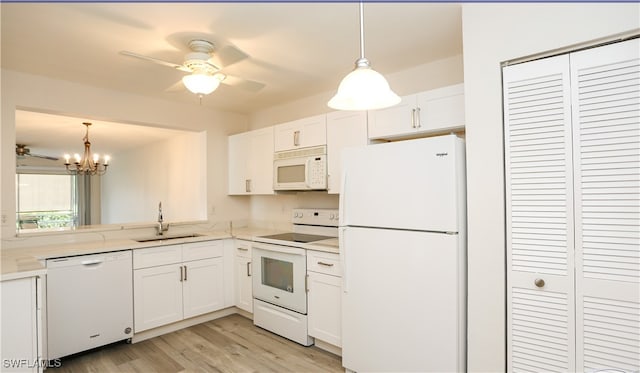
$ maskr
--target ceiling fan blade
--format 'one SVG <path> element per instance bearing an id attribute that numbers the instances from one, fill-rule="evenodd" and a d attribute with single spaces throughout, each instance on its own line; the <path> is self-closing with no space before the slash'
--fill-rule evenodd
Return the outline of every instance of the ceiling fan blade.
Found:
<path id="1" fill-rule="evenodd" d="M 127 51 L 120 51 L 120 54 L 127 56 L 136 58 L 144 60 L 151 62 L 183 71 L 188 72 L 192 71 L 183 65 L 178 64 L 147 56 L 142 55 L 135 53 Z"/>
<path id="2" fill-rule="evenodd" d="M 34 154 L 31 154 L 32 158 L 33 157 L 44 159 L 55 161 L 59 160 L 59 158 L 50 156 Z"/>
<path id="3" fill-rule="evenodd" d="M 261 90 L 265 87 L 265 84 L 258 82 L 230 75 L 226 75 L 226 78 L 221 83 L 231 86 L 236 87 L 252 92 L 257 92 Z"/>
<path id="4" fill-rule="evenodd" d="M 214 51 L 213 55 L 209 60 L 209 62 L 216 66 L 227 67 L 233 64 L 243 60 L 250 57 L 246 53 L 231 45 L 227 45 L 218 51 Z"/>

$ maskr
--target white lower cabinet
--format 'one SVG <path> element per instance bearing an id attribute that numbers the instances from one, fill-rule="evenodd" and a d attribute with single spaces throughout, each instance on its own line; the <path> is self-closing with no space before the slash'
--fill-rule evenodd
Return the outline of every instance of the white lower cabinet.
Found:
<path id="1" fill-rule="evenodd" d="M 251 252 L 251 242 L 243 240 L 235 240 L 235 255 L 234 259 L 235 267 L 235 306 L 241 309 L 251 313 L 253 312 L 252 285 Z"/>
<path id="2" fill-rule="evenodd" d="M 188 262 L 184 262 L 183 303 L 183 317 L 188 318 L 217 310 L 224 308 L 223 275 L 223 257 L 206 259 Z"/>
<path id="3" fill-rule="evenodd" d="M 183 319 L 183 308 L 181 272 L 181 263 L 134 270 L 134 331 L 138 332 L 167 324 L 178 321 Z"/>
<path id="4" fill-rule="evenodd" d="M 341 295 L 342 271 L 340 265 L 339 255 L 334 253 L 319 252 L 307 250 L 308 301 L 308 334 L 313 337 L 340 348 L 342 345 L 341 334 Z"/>
<path id="5" fill-rule="evenodd" d="M 135 332 L 139 332 L 224 308 L 224 252 L 222 240 L 218 240 L 134 250 L 134 316 Z"/>
<path id="6" fill-rule="evenodd" d="M 42 372 L 42 364 L 39 358 L 41 349 L 40 344 L 41 339 L 39 330 L 40 322 L 38 280 L 35 276 L 26 278 L 0 282 L 0 291 L 2 300 L 1 307 L 2 332 L 0 350 L 0 356 L 2 363 L 0 370 L 4 372 Z"/>

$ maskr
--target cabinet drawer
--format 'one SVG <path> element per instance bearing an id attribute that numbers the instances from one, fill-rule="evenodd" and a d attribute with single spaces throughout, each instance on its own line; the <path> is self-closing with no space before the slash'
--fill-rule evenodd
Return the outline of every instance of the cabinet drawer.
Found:
<path id="1" fill-rule="evenodd" d="M 307 271 L 322 273 L 335 276 L 342 276 L 342 270 L 340 261 L 339 254 L 322 252 L 309 250 L 307 252 Z"/>
<path id="2" fill-rule="evenodd" d="M 138 249 L 133 251 L 133 268 L 136 269 L 171 264 L 182 262 L 182 245 L 168 245 L 166 246 L 154 247 L 143 249 Z"/>
<path id="3" fill-rule="evenodd" d="M 183 262 L 202 259 L 208 258 L 221 257 L 224 255 L 224 249 L 223 240 L 216 240 L 212 241 L 207 241 L 183 244 L 182 258 Z"/>
<path id="4" fill-rule="evenodd" d="M 239 257 L 247 258 L 251 258 L 251 243 L 250 241 L 240 240 L 235 240 L 235 255 Z"/>

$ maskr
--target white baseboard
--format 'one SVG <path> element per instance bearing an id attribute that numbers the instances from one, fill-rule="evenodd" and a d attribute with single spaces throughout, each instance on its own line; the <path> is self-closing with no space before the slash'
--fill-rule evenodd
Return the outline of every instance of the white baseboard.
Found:
<path id="1" fill-rule="evenodd" d="M 238 313 L 246 317 L 243 313 L 250 314 L 244 311 L 240 310 L 233 306 L 228 308 L 216 311 L 170 324 L 137 333 L 132 337 L 132 343 L 136 343 L 155 337 L 182 329 L 205 322 L 221 318 L 233 314 Z"/>
<path id="2" fill-rule="evenodd" d="M 338 356 L 342 356 L 342 350 L 341 348 L 323 341 L 316 338 L 315 341 L 315 346 L 321 349 L 334 354 Z"/>

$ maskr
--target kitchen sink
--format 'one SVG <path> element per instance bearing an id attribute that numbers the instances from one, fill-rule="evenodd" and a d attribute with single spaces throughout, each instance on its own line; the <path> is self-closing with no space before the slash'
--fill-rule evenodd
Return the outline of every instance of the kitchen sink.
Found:
<path id="1" fill-rule="evenodd" d="M 179 239 L 191 238 L 196 237 L 200 237 L 204 235 L 200 234 L 185 234 L 187 235 L 166 236 L 156 236 L 152 238 L 138 239 L 133 239 L 137 242 L 143 243 L 145 242 L 160 241 L 165 241 Z"/>

